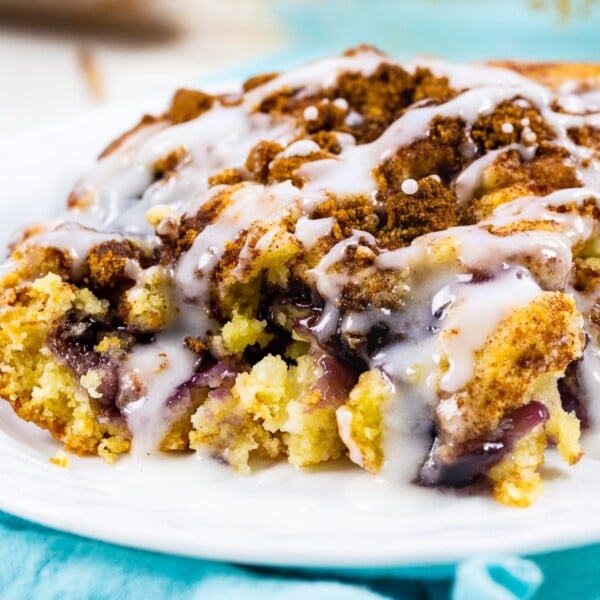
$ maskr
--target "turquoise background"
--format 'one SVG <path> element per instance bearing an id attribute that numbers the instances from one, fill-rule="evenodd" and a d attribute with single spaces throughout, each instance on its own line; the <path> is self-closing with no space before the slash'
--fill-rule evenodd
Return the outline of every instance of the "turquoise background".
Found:
<path id="1" fill-rule="evenodd" d="M 497 58 L 516 58 L 536 60 L 579 60 L 600 61 L 600 3 L 596 0 L 570 0 L 568 17 L 560 12 L 560 0 L 539 0 L 540 8 L 534 8 L 534 2 L 526 0 L 318 0 L 276 0 L 272 5 L 293 37 L 295 46 L 304 53 L 336 52 L 345 47 L 367 42 L 399 56 L 418 54 L 436 54 L 449 59 L 466 60 Z"/>

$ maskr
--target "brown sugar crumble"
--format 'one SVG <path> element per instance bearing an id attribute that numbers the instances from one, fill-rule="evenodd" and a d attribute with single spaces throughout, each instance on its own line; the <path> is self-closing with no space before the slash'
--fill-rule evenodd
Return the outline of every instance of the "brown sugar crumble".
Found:
<path id="1" fill-rule="evenodd" d="M 184 160 L 187 155 L 187 150 L 181 146 L 171 151 L 154 164 L 154 178 L 159 179 L 165 177 L 174 172 L 178 165 Z"/>
<path id="2" fill-rule="evenodd" d="M 347 113 L 347 108 L 343 108 L 332 102 L 326 98 L 308 106 L 308 109 L 303 112 L 302 116 L 304 128 L 308 134 L 314 134 L 318 132 L 327 132 L 333 130 L 344 131 L 344 120 Z"/>
<path id="3" fill-rule="evenodd" d="M 554 138 L 555 134 L 551 127 L 546 123 L 538 110 L 527 101 L 517 98 L 511 101 L 507 101 L 500 103 L 491 114 L 479 117 L 471 130 L 471 136 L 482 151 L 490 151 L 510 144 L 519 142 L 528 145 L 548 141 Z"/>
<path id="4" fill-rule="evenodd" d="M 268 181 L 270 165 L 277 155 L 283 151 L 283 146 L 276 142 L 265 140 L 259 142 L 249 150 L 245 163 L 245 167 L 254 177 L 258 182 L 265 183 Z"/>
<path id="5" fill-rule="evenodd" d="M 187 336 L 184 341 L 184 344 L 188 349 L 197 354 L 202 355 L 206 353 L 208 349 L 208 346 L 200 340 L 191 336 Z"/>
<path id="6" fill-rule="evenodd" d="M 235 185 L 251 179 L 250 173 L 244 169 L 232 167 L 233 168 L 228 168 L 218 173 L 208 177 L 208 185 L 211 187 L 219 185 Z"/>
<path id="7" fill-rule="evenodd" d="M 374 235 L 377 231 L 380 219 L 372 203 L 368 197 L 364 196 L 343 198 L 339 200 L 333 197 L 317 206 L 313 213 L 313 218 L 322 218 L 333 217 L 335 220 L 334 235 L 337 240 L 342 239 L 351 235 L 353 230 L 365 231 Z"/>
<path id="8" fill-rule="evenodd" d="M 297 171 L 305 163 L 324 159 L 329 157 L 325 152 L 315 152 L 305 156 L 295 156 L 276 158 L 269 164 L 268 177 L 267 183 L 280 182 L 290 180 L 295 187 L 302 188 L 304 181 Z"/>
<path id="9" fill-rule="evenodd" d="M 315 142 L 324 152 L 334 154 L 339 154 L 342 149 L 337 136 L 334 132 L 326 131 L 318 131 L 307 138 Z"/>
<path id="10" fill-rule="evenodd" d="M 476 190 L 472 202 L 461 206 L 461 222 L 476 222 L 489 216 L 498 205 L 514 200 L 518 197 L 532 195 L 545 195 L 558 190 L 568 188 L 576 188 L 581 186 L 576 167 L 569 154 L 565 149 L 546 142 L 542 142 L 533 158 L 526 161 L 517 150 L 508 150 L 499 154 L 494 162 L 483 172 L 481 184 Z"/>
<path id="11" fill-rule="evenodd" d="M 236 191 L 236 185 L 225 189 L 214 196 L 207 202 L 193 215 L 184 215 L 179 226 L 179 234 L 176 240 L 175 249 L 175 257 L 177 257 L 191 247 L 197 235 L 208 225 L 217 220 L 222 211 L 231 203 L 231 195 Z"/>
<path id="12" fill-rule="evenodd" d="M 447 181 L 465 166 L 467 161 L 463 153 L 463 147 L 467 141 L 464 122 L 458 119 L 435 117 L 430 124 L 429 129 L 424 137 L 413 142 L 409 146 L 398 149 L 393 156 L 379 164 L 373 172 L 379 187 L 382 191 L 398 189 L 406 178 L 419 178 L 434 174 L 440 177 L 443 181 Z"/>
<path id="13" fill-rule="evenodd" d="M 593 149 L 598 157 L 600 154 L 600 128 L 586 125 L 585 126 L 578 128 L 573 127 L 568 129 L 568 135 L 577 145 L 584 146 Z"/>
<path id="14" fill-rule="evenodd" d="M 242 87 L 244 92 L 247 92 L 252 90 L 275 79 L 279 74 L 275 72 L 271 73 L 267 73 L 261 74 L 251 77 L 244 82 Z"/>
<path id="15" fill-rule="evenodd" d="M 451 88 L 447 78 L 434 76 L 428 69 L 417 68 L 413 75 L 399 66 L 383 62 L 370 76 L 349 72 L 341 74 L 334 85 L 329 88 L 321 90 L 317 95 L 304 95 L 288 87 L 283 88 L 264 98 L 257 109 L 261 112 L 272 114 L 289 114 L 303 118 L 306 107 L 314 107 L 316 111 L 315 119 L 303 119 L 307 133 L 313 133 L 319 130 L 333 130 L 351 133 L 355 138 L 357 144 L 368 143 L 375 139 L 413 103 L 427 99 L 432 102 L 444 102 L 455 96 L 457 92 Z M 360 117 L 354 126 L 344 119 L 349 112 L 354 112 Z M 347 105 L 347 109 L 336 104 L 336 99 L 343 99 Z"/>
<path id="16" fill-rule="evenodd" d="M 357 143 L 367 143 L 375 139 L 412 104 L 426 98 L 435 101 L 447 101 L 457 93 L 449 85 L 447 78 L 434 76 L 429 70 L 418 68 L 414 74 L 409 73 L 400 67 L 384 63 L 377 68 L 369 78 L 357 73 L 346 73 L 341 75 L 332 89 L 326 92 L 329 98 L 343 98 L 348 102 L 350 109 L 362 116 L 364 120 L 359 126 L 344 128 L 357 137 Z"/>
<path id="17" fill-rule="evenodd" d="M 404 277 L 396 271 L 377 271 L 359 283 L 351 282 L 344 286 L 341 295 L 341 306 L 348 311 L 375 309 L 382 309 L 397 310 L 402 306 L 406 293 L 406 283 Z"/>
<path id="18" fill-rule="evenodd" d="M 377 237 L 386 248 L 392 249 L 408 245 L 415 238 L 430 232 L 445 230 L 458 224 L 458 210 L 455 196 L 440 182 L 431 176 L 418 180 L 418 191 L 410 195 L 405 193 L 401 190 L 387 191 L 382 194 L 382 198 L 385 204 L 387 218 L 384 226 Z"/>
<path id="19" fill-rule="evenodd" d="M 180 89 L 175 94 L 167 114 L 174 124 L 179 124 L 196 118 L 211 108 L 215 101 L 215 97 L 200 91 L 185 89 Z"/>
<path id="20" fill-rule="evenodd" d="M 129 240 L 119 241 L 107 241 L 92 248 L 89 254 L 87 263 L 89 268 L 89 280 L 91 285 L 98 288 L 109 287 L 113 287 L 129 277 L 125 273 L 127 264 L 130 259 L 140 260 L 140 251 Z"/>

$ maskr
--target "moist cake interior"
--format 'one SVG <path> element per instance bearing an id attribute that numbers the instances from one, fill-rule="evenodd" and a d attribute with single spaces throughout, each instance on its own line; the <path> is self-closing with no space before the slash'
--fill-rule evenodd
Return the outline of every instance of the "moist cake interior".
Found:
<path id="1" fill-rule="evenodd" d="M 76 184 L 58 218 L 29 226 L 11 248 L 0 274 L 0 394 L 21 417 L 49 430 L 71 452 L 114 460 L 122 453 L 194 451 L 206 453 L 243 474 L 250 471 L 253 456 L 285 460 L 299 467 L 347 458 L 361 468 L 389 479 L 434 487 L 462 487 L 484 482 L 501 503 L 527 507 L 542 491 L 539 469 L 550 444 L 569 465 L 581 459 L 580 431 L 599 424 L 600 251 L 600 69 L 590 65 L 456 65 L 429 58 L 400 62 L 368 46 L 282 73 L 264 74 L 247 80 L 239 93 L 215 95 L 192 89 L 178 90 L 165 114 L 149 116 L 106 148 L 95 167 Z"/>

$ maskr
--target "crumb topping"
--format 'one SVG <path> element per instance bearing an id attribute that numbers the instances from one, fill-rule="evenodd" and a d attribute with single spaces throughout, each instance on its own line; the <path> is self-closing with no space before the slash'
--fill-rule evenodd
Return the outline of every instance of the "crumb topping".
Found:
<path id="1" fill-rule="evenodd" d="M 183 89 L 179 89 L 175 94 L 168 112 L 169 118 L 176 124 L 183 123 L 194 119 L 201 115 L 210 109 L 215 101 L 215 97 L 197 90 Z"/>
<path id="2" fill-rule="evenodd" d="M 471 131 L 472 138 L 483 151 L 490 151 L 514 143 L 521 143 L 526 146 L 551 140 L 556 136 L 549 124 L 545 122 L 538 109 L 525 100 L 518 98 L 514 100 L 501 103 L 491 114 L 480 116 Z"/>
<path id="3" fill-rule="evenodd" d="M 103 243 L 90 249 L 88 257 L 89 274 L 88 279 L 90 285 L 101 288 L 106 287 L 114 287 L 125 280 L 130 278 L 125 271 L 129 260 L 140 260 L 141 256 L 140 251 L 130 240 L 116 241 L 116 240 Z"/>
<path id="4" fill-rule="evenodd" d="M 375 172 L 375 177 L 381 189 L 399 189 L 407 178 L 419 178 L 435 174 L 443 180 L 447 181 L 465 166 L 467 162 L 464 152 L 467 142 L 465 124 L 459 119 L 450 119 L 435 117 L 431 122 L 425 136 L 415 141 L 407 147 L 400 148 L 394 155 L 377 166 Z"/>
<path id="5" fill-rule="evenodd" d="M 426 177 L 416 182 L 416 189 L 410 188 L 406 191 L 406 179 L 401 185 L 400 190 L 385 190 L 381 195 L 384 200 L 386 209 L 386 221 L 379 238 L 383 246 L 393 249 L 408 245 L 416 238 L 427 233 L 444 230 L 459 224 L 457 203 L 455 196 L 443 184 L 433 177 Z"/>
<path id="6" fill-rule="evenodd" d="M 573 140 L 576 144 L 593 149 L 597 157 L 600 152 L 600 127 L 597 127 L 586 125 L 582 127 L 573 127 L 568 129 L 569 138 Z"/>
<path id="7" fill-rule="evenodd" d="M 427 69 L 418 68 L 413 75 L 400 66 L 388 63 L 381 63 L 371 75 L 367 76 L 357 72 L 342 73 L 331 87 L 321 90 L 319 94 L 306 96 L 300 93 L 301 89 L 295 90 L 289 87 L 285 87 L 263 99 L 258 108 L 262 113 L 301 115 L 307 132 L 314 133 L 320 130 L 336 130 L 351 133 L 358 143 L 368 143 L 379 137 L 385 128 L 400 116 L 405 109 L 416 102 L 425 100 L 438 102 L 447 101 L 458 93 L 451 88 L 447 77 L 436 77 Z M 315 118 L 305 119 L 304 115 L 306 108 L 316 108 Z M 336 104 L 335 99 L 344 99 L 344 104 Z M 348 119 L 348 115 L 357 115 L 357 119 Z"/>

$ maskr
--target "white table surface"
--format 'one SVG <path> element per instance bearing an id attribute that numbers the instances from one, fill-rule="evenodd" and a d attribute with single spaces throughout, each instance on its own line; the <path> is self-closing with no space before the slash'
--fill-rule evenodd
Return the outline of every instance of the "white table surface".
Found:
<path id="1" fill-rule="evenodd" d="M 21 9 L 27 4 L 61 2 L 68 18 L 68 0 L 0 0 L 0 137 L 58 119 L 99 103 L 132 99 L 157 91 L 170 89 L 232 70 L 237 66 L 285 50 L 288 38 L 269 10 L 269 0 L 146 0 L 142 12 L 126 12 L 115 19 L 114 30 L 103 14 L 77 15 L 78 21 L 52 21 L 43 15 L 31 20 L 11 14 L 9 5 L 18 4 Z M 96 81 L 81 65 L 85 56 Z M 110 0 L 88 0 L 88 4 L 101 3 Z M 140 0 L 129 0 L 130 4 L 140 4 Z"/>

